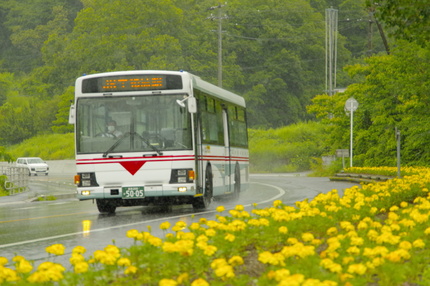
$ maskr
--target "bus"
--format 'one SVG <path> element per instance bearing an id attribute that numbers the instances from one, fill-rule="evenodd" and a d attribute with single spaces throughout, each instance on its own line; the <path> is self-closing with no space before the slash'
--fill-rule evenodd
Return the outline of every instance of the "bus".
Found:
<path id="1" fill-rule="evenodd" d="M 245 101 L 243 97 L 216 86 L 190 73 L 180 71 L 138 70 L 134 71 L 110 72 L 88 75 L 77 78 L 75 86 L 75 98 L 70 109 L 69 122 L 75 125 L 75 146 L 77 175 L 73 178 L 77 188 L 77 199 L 82 200 L 94 200 L 100 213 L 114 213 L 117 207 L 147 205 L 164 206 L 190 204 L 196 209 L 207 209 L 213 199 L 237 199 L 239 195 L 249 187 L 249 159 Z"/>

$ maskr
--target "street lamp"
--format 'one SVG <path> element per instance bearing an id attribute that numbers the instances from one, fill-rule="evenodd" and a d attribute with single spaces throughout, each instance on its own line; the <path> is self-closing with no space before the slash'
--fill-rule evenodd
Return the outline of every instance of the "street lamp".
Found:
<path id="1" fill-rule="evenodd" d="M 350 113 L 350 167 L 354 166 L 353 165 L 353 112 L 357 110 L 359 103 L 352 97 L 348 99 L 345 104 L 345 110 L 349 111 Z"/>

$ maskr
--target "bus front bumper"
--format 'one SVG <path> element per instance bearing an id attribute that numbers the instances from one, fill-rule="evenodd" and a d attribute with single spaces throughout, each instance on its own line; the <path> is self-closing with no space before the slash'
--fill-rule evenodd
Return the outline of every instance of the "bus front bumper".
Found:
<path id="1" fill-rule="evenodd" d="M 173 185 L 150 185 L 141 187 L 135 186 L 116 186 L 94 187 L 77 187 L 77 197 L 79 200 L 102 199 L 140 199 L 158 197 L 166 197 L 189 196 L 200 196 L 196 192 L 195 184 L 177 184 Z"/>

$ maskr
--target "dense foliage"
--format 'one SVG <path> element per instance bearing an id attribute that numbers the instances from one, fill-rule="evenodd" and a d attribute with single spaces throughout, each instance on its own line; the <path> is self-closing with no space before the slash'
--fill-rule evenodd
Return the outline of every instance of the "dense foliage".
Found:
<path id="1" fill-rule="evenodd" d="M 395 143 L 393 130 L 396 126 L 402 133 L 402 160 L 407 164 L 427 164 L 429 155 L 425 147 L 428 143 L 426 108 L 428 99 L 428 5 L 422 0 L 411 3 L 405 0 L 375 1 L 324 0 L 320 1 L 292 0 L 279 1 L 253 0 L 237 0 L 221 5 L 210 0 L 123 1 L 117 0 L 5 0 L 0 2 L 0 104 L 0 145 L 12 145 L 37 135 L 42 136 L 52 133 L 65 134 L 74 131 L 67 119 L 75 78 L 83 74 L 127 69 L 153 69 L 186 70 L 214 83 L 218 83 L 218 39 L 222 36 L 222 86 L 246 97 L 248 108 L 248 125 L 254 129 L 274 129 L 318 118 L 327 126 L 322 129 L 326 136 L 319 146 L 324 154 L 334 154 L 335 149 L 348 147 L 348 128 L 349 120 L 343 111 L 344 100 L 353 95 L 360 103 L 356 118 L 354 146 L 358 164 L 385 165 L 394 163 Z M 326 33 L 325 10 L 331 6 L 339 10 L 339 37 L 337 49 L 337 86 L 348 86 L 347 92 L 330 97 L 323 94 L 325 87 L 325 57 Z M 393 35 L 386 43 L 388 56 L 380 35 Z M 290 162 L 286 162 L 279 170 L 290 169 Z M 218 33 L 220 23 L 222 33 Z"/>
<path id="2" fill-rule="evenodd" d="M 68 106 L 73 96 L 74 79 L 82 74 L 117 70 L 140 69 L 153 69 L 186 70 L 196 74 L 209 81 L 217 83 L 218 58 L 218 23 L 222 17 L 222 83 L 224 87 L 245 96 L 249 105 L 248 120 L 250 127 L 275 128 L 309 119 L 306 108 L 313 96 L 324 90 L 325 50 L 325 27 L 324 10 L 331 6 L 339 8 L 341 17 L 349 19 L 339 31 L 346 36 L 340 38 L 338 50 L 340 84 L 349 83 L 340 67 L 368 52 L 366 23 L 352 20 L 351 15 L 362 20 L 367 14 L 364 7 L 364 0 L 353 3 L 349 1 L 318 1 L 292 0 L 280 1 L 244 0 L 231 1 L 219 8 L 218 3 L 211 0 L 199 1 L 189 0 L 143 1 L 81 0 L 5 0 L 0 2 L 0 34 L 2 38 L 0 54 L 0 144 L 14 144 L 36 135 L 49 132 L 62 133 L 72 132 L 72 128 L 67 123 Z M 378 41 L 376 36 L 373 45 L 377 51 Z"/>
<path id="3" fill-rule="evenodd" d="M 331 146 L 331 150 L 349 148 L 349 139 L 350 117 L 345 114 L 344 106 L 347 99 L 353 97 L 359 102 L 359 106 L 354 115 L 354 136 L 355 162 L 360 166 L 396 166 L 397 145 L 395 129 L 399 129 L 401 136 L 401 152 L 402 162 L 409 165 L 428 165 L 430 158 L 430 151 L 427 147 L 430 143 L 428 108 L 430 97 L 429 75 L 430 65 L 430 50 L 423 48 L 411 43 L 399 43 L 391 55 L 367 58 L 364 65 L 349 66 L 348 70 L 352 76 L 362 78 L 359 82 L 348 87 L 345 93 L 339 93 L 334 96 L 320 95 L 313 99 L 314 104 L 309 107 L 309 111 L 315 113 L 327 126 L 330 130 L 326 139 L 327 147 Z"/>

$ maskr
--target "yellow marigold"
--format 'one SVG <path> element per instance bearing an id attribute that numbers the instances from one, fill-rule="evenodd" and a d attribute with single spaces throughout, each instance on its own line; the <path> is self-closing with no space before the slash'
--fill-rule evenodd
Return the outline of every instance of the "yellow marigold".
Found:
<path id="1" fill-rule="evenodd" d="M 360 250 L 359 248 L 355 246 L 352 246 L 348 248 L 347 251 L 348 253 L 352 255 L 356 255 L 360 254 Z"/>
<path id="2" fill-rule="evenodd" d="M 73 265 L 77 264 L 77 263 L 85 261 L 85 257 L 81 254 L 77 253 L 72 253 L 71 258 L 70 256 L 69 262 Z"/>
<path id="3" fill-rule="evenodd" d="M 235 210 L 239 211 L 243 211 L 244 210 L 244 206 L 242 205 L 236 205 L 235 208 Z"/>
<path id="4" fill-rule="evenodd" d="M 278 286 L 289 286 L 302 285 L 302 284 L 305 280 L 305 278 L 303 274 L 294 274 L 287 277 L 279 282 Z"/>
<path id="5" fill-rule="evenodd" d="M 77 273 L 84 273 L 88 271 L 89 265 L 87 262 L 83 261 L 81 262 L 80 262 L 74 265 L 74 272 Z"/>
<path id="6" fill-rule="evenodd" d="M 328 234 L 326 235 L 332 236 L 337 235 L 338 231 L 336 227 L 332 227 L 328 229 L 326 233 Z"/>
<path id="7" fill-rule="evenodd" d="M 224 238 L 226 240 L 232 242 L 235 240 L 235 235 L 228 233 L 227 233 Z"/>
<path id="8" fill-rule="evenodd" d="M 0 266 L 3 266 L 7 264 L 8 263 L 8 259 L 5 257 L 0 257 Z"/>
<path id="9" fill-rule="evenodd" d="M 16 271 L 19 273 L 28 273 L 32 271 L 33 267 L 29 261 L 25 260 L 21 260 L 16 263 Z"/>
<path id="10" fill-rule="evenodd" d="M 216 211 L 220 213 L 224 211 L 225 211 L 225 207 L 223 206 L 218 206 L 216 209 Z"/>
<path id="11" fill-rule="evenodd" d="M 243 265 L 244 263 L 243 257 L 235 255 L 237 256 L 232 256 L 228 261 L 229 264 L 233 266 Z"/>
<path id="12" fill-rule="evenodd" d="M 183 273 L 181 274 L 180 274 L 176 280 L 179 284 L 182 284 L 188 281 L 189 279 L 189 274 L 187 273 Z"/>
<path id="13" fill-rule="evenodd" d="M 235 276 L 235 274 L 232 266 L 227 264 L 228 265 L 224 265 L 215 269 L 215 274 L 216 276 L 221 277 L 231 278 Z"/>
<path id="14" fill-rule="evenodd" d="M 412 248 L 412 244 L 408 241 L 403 241 L 399 243 L 399 248 L 403 249 L 408 250 Z"/>
<path id="15" fill-rule="evenodd" d="M 160 280 L 158 285 L 161 286 L 175 286 L 179 284 L 174 280 L 172 279 L 163 279 L 161 280 Z"/>
<path id="16" fill-rule="evenodd" d="M 129 258 L 127 258 L 123 257 L 123 258 L 118 259 L 117 264 L 119 266 L 125 266 L 127 267 L 131 265 L 131 262 Z"/>
<path id="17" fill-rule="evenodd" d="M 287 234 L 288 232 L 288 228 L 285 226 L 281 226 L 280 228 L 279 226 L 278 232 L 282 234 Z"/>
<path id="18" fill-rule="evenodd" d="M 22 256 L 18 255 L 16 257 L 15 255 L 12 259 L 13 262 L 18 262 L 26 259 Z M 1 263 L 2 258 L 6 259 L 6 263 L 7 263 L 7 259 L 3 257 L 0 257 L 0 265 L 4 265 Z"/>
<path id="19" fill-rule="evenodd" d="M 403 200 L 400 204 L 401 209 L 402 208 L 406 208 L 408 205 L 408 203 L 404 201 Z"/>
<path id="20" fill-rule="evenodd" d="M 416 240 L 412 243 L 412 244 L 414 248 L 423 248 L 425 247 L 425 243 L 424 242 L 422 239 L 418 239 Z"/>
<path id="21" fill-rule="evenodd" d="M 273 205 L 276 209 L 277 207 L 282 205 L 282 201 L 280 200 L 275 200 L 273 203 Z"/>
<path id="22" fill-rule="evenodd" d="M 314 235 L 312 233 L 306 232 L 307 233 L 303 233 L 302 236 L 302 240 L 305 242 L 309 242 L 313 240 L 314 239 Z"/>
<path id="23" fill-rule="evenodd" d="M 359 263 L 361 264 L 355 264 L 349 265 L 347 272 L 352 274 L 356 274 L 361 275 L 365 274 L 367 270 L 367 267 L 363 264 Z"/>
<path id="24" fill-rule="evenodd" d="M 138 270 L 137 267 L 130 265 L 132 266 L 127 267 L 124 271 L 124 274 L 128 275 L 129 274 L 135 274 L 137 271 Z"/>
<path id="25" fill-rule="evenodd" d="M 210 285 L 206 280 L 202 278 L 197 278 L 199 279 L 195 279 L 191 284 L 191 286 L 210 286 Z"/>
<path id="26" fill-rule="evenodd" d="M 46 252 L 51 254 L 58 255 L 63 255 L 65 251 L 65 249 L 64 245 L 60 244 L 54 244 L 45 248 Z"/>
<path id="27" fill-rule="evenodd" d="M 130 229 L 132 230 L 128 230 L 126 233 L 126 235 L 129 239 L 130 238 L 136 239 L 137 237 L 140 233 L 139 231 L 135 229 Z"/>
<path id="28" fill-rule="evenodd" d="M 204 254 L 208 256 L 210 256 L 214 255 L 217 250 L 217 247 L 212 245 L 208 245 L 202 250 L 204 250 Z"/>
<path id="29" fill-rule="evenodd" d="M 72 253 L 72 254 L 76 253 L 77 254 L 84 254 L 86 252 L 86 248 L 82 246 L 77 246 L 73 248 Z"/>
<path id="30" fill-rule="evenodd" d="M 170 222 L 166 221 L 166 222 L 161 223 L 159 227 L 161 230 L 165 230 L 169 229 L 171 225 Z"/>
<path id="31" fill-rule="evenodd" d="M 210 265 L 212 269 L 215 269 L 224 265 L 227 265 L 228 263 L 225 258 L 216 258 L 218 259 L 214 259 L 211 263 L 211 265 Z"/>
<path id="32" fill-rule="evenodd" d="M 149 238 L 148 238 L 147 242 L 153 246 L 157 247 L 161 246 L 163 242 L 160 238 L 152 236 Z"/>
<path id="33" fill-rule="evenodd" d="M 209 228 L 211 229 L 207 229 L 205 232 L 205 235 L 209 237 L 212 237 L 216 235 L 216 231 L 212 228 Z"/>

